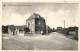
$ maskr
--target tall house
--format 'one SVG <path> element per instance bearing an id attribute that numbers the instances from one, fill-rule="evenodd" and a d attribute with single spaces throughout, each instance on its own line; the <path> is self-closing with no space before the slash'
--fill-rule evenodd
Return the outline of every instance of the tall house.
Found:
<path id="1" fill-rule="evenodd" d="M 46 26 L 45 19 L 38 14 L 34 13 L 26 20 L 26 27 L 28 27 L 29 28 L 31 33 L 36 34 L 41 34 L 41 32 L 46 33 Z"/>

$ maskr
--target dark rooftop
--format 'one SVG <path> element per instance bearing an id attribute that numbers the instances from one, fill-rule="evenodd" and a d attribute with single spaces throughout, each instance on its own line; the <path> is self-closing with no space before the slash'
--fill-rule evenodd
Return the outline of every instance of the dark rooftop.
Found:
<path id="1" fill-rule="evenodd" d="M 40 14 L 34 13 L 26 20 L 28 20 L 38 18 L 45 19 L 39 15 Z"/>
<path id="2" fill-rule="evenodd" d="M 24 26 L 7 26 L 11 29 L 15 29 L 24 30 Z"/>

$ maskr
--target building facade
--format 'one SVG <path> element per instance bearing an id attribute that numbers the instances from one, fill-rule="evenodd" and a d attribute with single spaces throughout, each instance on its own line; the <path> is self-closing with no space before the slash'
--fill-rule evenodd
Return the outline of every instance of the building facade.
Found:
<path id="1" fill-rule="evenodd" d="M 27 27 L 30 29 L 30 33 L 36 34 L 39 33 L 37 34 L 46 33 L 46 26 L 45 19 L 38 14 L 34 13 L 26 20 L 26 27 Z"/>

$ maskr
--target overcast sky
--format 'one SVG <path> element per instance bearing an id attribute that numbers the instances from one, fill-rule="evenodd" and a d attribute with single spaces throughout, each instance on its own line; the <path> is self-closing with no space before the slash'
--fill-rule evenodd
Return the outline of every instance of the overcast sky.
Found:
<path id="1" fill-rule="evenodd" d="M 3 3 L 3 5 L 2 10 L 3 8 L 2 12 L 3 16 L 2 14 L 2 24 L 5 25 L 26 25 L 26 19 L 30 17 L 29 16 L 33 13 L 37 13 L 41 15 L 40 16 L 44 17 L 46 19 L 47 16 L 47 26 L 48 24 L 51 28 L 55 27 L 53 28 L 60 27 L 58 26 L 64 27 L 64 19 L 65 21 L 65 27 L 74 26 L 75 26 L 75 18 L 77 17 L 78 9 L 77 11 L 78 7 L 78 4 L 74 3 Z"/>

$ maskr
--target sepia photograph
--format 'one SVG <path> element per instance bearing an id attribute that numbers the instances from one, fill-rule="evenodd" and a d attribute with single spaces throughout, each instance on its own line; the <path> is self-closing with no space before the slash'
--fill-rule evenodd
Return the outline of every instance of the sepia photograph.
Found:
<path id="1" fill-rule="evenodd" d="M 76 19 L 78 15 L 78 3 L 40 3 L 34 2 L 36 3 L 22 2 L 2 2 L 2 50 L 78 50 L 78 40 L 79 42 L 78 33 L 79 28 L 76 24 Z"/>

